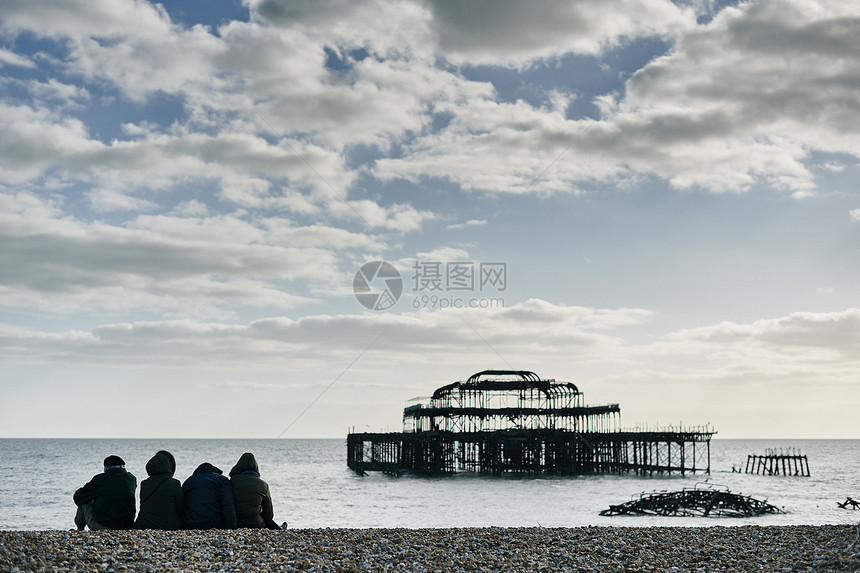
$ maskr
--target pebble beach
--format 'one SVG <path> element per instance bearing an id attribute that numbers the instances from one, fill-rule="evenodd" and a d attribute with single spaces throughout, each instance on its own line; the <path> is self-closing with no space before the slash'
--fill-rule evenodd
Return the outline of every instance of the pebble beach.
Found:
<path id="1" fill-rule="evenodd" d="M 307 571 L 330 572 L 365 571 L 660 571 L 682 572 L 735 571 L 860 571 L 860 525 L 827 525 L 823 526 L 636 527 L 522 528 L 384 529 L 301 529 L 277 531 L 258 530 L 160 531 L 0 531 L 0 571 L 157 571 L 220 572 Z"/>

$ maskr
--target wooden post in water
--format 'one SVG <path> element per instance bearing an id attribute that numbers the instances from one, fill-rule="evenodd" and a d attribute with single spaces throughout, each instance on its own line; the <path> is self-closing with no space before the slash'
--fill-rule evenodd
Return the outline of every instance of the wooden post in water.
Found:
<path id="1" fill-rule="evenodd" d="M 768 449 L 765 454 L 761 455 L 757 454 L 749 454 L 745 468 L 745 473 L 751 474 L 752 473 L 772 476 L 776 475 L 809 477 L 810 473 L 807 456 L 793 450 L 786 453 L 781 450 Z"/>

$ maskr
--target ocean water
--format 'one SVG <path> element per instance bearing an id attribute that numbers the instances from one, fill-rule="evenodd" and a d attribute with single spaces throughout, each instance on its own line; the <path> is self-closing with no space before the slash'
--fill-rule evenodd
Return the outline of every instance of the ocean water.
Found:
<path id="1" fill-rule="evenodd" d="M 277 522 L 287 521 L 292 528 L 524 526 L 567 527 L 590 525 L 633 526 L 766 525 L 860 523 L 860 512 L 836 507 L 849 496 L 860 500 L 860 440 L 711 440 L 711 475 L 659 477 L 640 477 L 631 475 L 561 476 L 538 476 L 506 475 L 499 477 L 463 473 L 448 477 L 392 476 L 374 473 L 361 478 L 346 467 L 346 440 L 187 440 L 1 439 L 0 444 L 0 529 L 24 530 L 65 529 L 73 527 L 73 492 L 100 471 L 103 457 L 118 453 L 141 482 L 146 476 L 144 465 L 158 449 L 167 449 L 177 457 L 177 478 L 184 481 L 202 461 L 209 461 L 228 473 L 243 452 L 253 452 L 271 489 Z M 768 515 L 742 519 L 665 517 L 599 516 L 599 512 L 612 504 L 623 503 L 639 493 L 690 487 L 707 479 L 710 483 L 728 487 L 733 492 L 764 499 L 786 511 L 784 515 Z M 762 476 L 731 473 L 732 466 L 743 467 L 749 453 L 763 454 L 767 448 L 795 449 L 808 456 L 811 477 Z"/>

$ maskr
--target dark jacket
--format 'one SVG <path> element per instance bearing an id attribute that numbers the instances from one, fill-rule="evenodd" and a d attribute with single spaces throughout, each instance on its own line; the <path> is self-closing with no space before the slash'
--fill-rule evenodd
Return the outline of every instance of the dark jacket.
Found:
<path id="1" fill-rule="evenodd" d="M 175 464 L 166 452 L 158 452 L 146 465 L 146 470 L 149 477 L 141 482 L 140 495 L 140 512 L 135 523 L 135 529 L 146 529 L 175 530 L 182 528 L 182 516 L 184 508 L 182 487 L 179 481 L 173 477 Z"/>
<path id="2" fill-rule="evenodd" d="M 253 453 L 244 453 L 230 472 L 230 479 L 234 496 L 238 527 L 263 527 L 273 522 L 273 506 L 268 484 L 260 478 L 258 465 Z"/>
<path id="3" fill-rule="evenodd" d="M 135 476 L 123 468 L 111 468 L 100 474 L 96 475 L 86 484 L 75 492 L 73 498 L 76 505 L 92 504 L 93 519 L 106 527 L 113 529 L 127 529 L 133 526 L 136 509 L 135 491 L 137 486 L 137 481 Z"/>
<path id="4" fill-rule="evenodd" d="M 183 484 L 182 488 L 184 499 L 184 526 L 189 529 L 236 528 L 236 517 L 233 494 L 230 482 L 220 469 L 207 462 L 200 465 L 194 472 Z"/>

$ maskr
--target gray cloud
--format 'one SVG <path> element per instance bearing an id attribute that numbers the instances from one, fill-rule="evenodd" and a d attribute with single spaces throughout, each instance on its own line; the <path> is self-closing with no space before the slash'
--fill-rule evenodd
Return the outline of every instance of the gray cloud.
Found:
<path id="1" fill-rule="evenodd" d="M 523 65 L 536 58 L 546 58 L 567 53 L 596 54 L 607 48 L 618 44 L 621 38 L 629 39 L 647 36 L 665 36 L 693 26 L 696 22 L 693 11 L 662 0 L 632 1 L 622 0 L 563 3 L 547 0 L 528 2 L 486 0 L 469 2 L 459 2 L 455 0 L 427 0 L 425 4 L 433 15 L 433 29 L 438 36 L 441 52 L 455 61 L 473 64 L 502 64 Z"/>
<path id="2" fill-rule="evenodd" d="M 368 352 L 377 359 L 405 360 L 420 363 L 445 353 L 467 364 L 477 352 L 484 354 L 492 351 L 474 332 L 480 332 L 486 341 L 504 355 L 551 355 L 563 347 L 568 354 L 596 356 L 615 351 L 620 341 L 607 332 L 646 321 L 650 313 L 635 309 L 593 309 L 553 304 L 538 300 L 531 300 L 505 309 L 496 309 L 489 312 L 449 311 L 394 314 L 320 315 L 297 319 L 283 318 L 260 319 L 245 325 L 204 322 L 190 319 L 103 325 L 89 333 L 73 332 L 57 335 L 9 327 L 5 328 L 4 352 L 14 352 L 19 360 L 50 357 L 64 361 L 91 361 L 111 363 L 146 364 L 154 353 L 170 362 L 209 364 L 216 362 L 236 369 L 273 366 L 286 359 L 323 363 L 335 357 L 348 357 L 364 350 L 377 335 L 383 334 Z"/>
<path id="3" fill-rule="evenodd" d="M 4 215 L 0 215 L 0 288 L 0 305 L 7 307 L 20 306 L 67 312 L 81 308 L 135 308 L 159 306 L 193 314 L 229 305 L 292 306 L 312 299 L 283 290 L 274 283 L 299 279 L 328 283 L 341 281 L 339 252 L 373 247 L 377 244 L 366 236 L 320 225 L 300 227 L 280 218 L 263 218 L 250 222 L 238 216 L 183 217 L 167 216 L 141 216 L 123 227 L 99 223 L 86 224 L 63 215 L 56 205 L 28 194 L 0 195 Z"/>
<path id="4" fill-rule="evenodd" d="M 604 114 L 600 121 L 566 119 L 563 108 L 535 108 L 522 102 L 503 104 L 481 99 L 446 108 L 454 117 L 445 131 L 420 137 L 403 157 L 378 160 L 374 173 L 385 180 L 399 177 L 415 180 L 428 174 L 453 181 L 467 189 L 513 192 L 575 190 L 578 182 L 630 180 L 640 174 L 655 174 L 682 188 L 697 186 L 716 191 L 745 190 L 759 182 L 803 196 L 815 190 L 814 177 L 807 165 L 812 150 L 860 155 L 860 103 L 857 99 L 860 63 L 860 16 L 853 5 L 823 1 L 820 5 L 763 0 L 724 10 L 708 24 L 692 28 L 679 35 L 671 52 L 647 64 L 628 80 L 623 94 L 607 94 L 596 99 Z"/>

